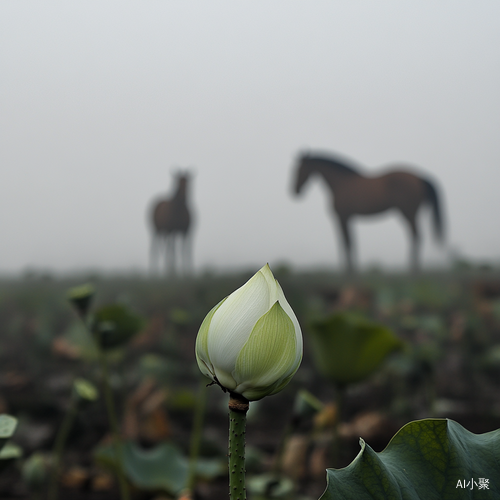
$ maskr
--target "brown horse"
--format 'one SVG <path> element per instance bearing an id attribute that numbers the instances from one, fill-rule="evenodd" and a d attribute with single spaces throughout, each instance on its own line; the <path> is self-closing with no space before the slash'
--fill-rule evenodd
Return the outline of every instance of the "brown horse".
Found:
<path id="1" fill-rule="evenodd" d="M 173 175 L 177 183 L 174 195 L 169 199 L 162 199 L 157 201 L 153 206 L 151 214 L 153 232 L 152 237 L 150 259 L 151 272 L 155 272 L 158 250 L 158 245 L 165 244 L 166 250 L 166 269 L 169 274 L 175 274 L 176 266 L 176 239 L 179 235 L 182 241 L 182 262 L 184 271 L 187 275 L 191 270 L 191 236 L 190 232 L 191 224 L 191 218 L 190 211 L 187 204 L 187 190 L 191 175 L 186 171 L 180 171 Z"/>
<path id="2" fill-rule="evenodd" d="M 320 174 L 333 194 L 332 208 L 336 212 L 341 231 L 348 272 L 354 271 L 352 254 L 353 246 L 349 223 L 353 215 L 367 215 L 379 213 L 391 209 L 397 209 L 407 222 L 411 233 L 411 267 L 415 272 L 419 267 L 419 257 L 420 237 L 416 222 L 416 217 L 419 207 L 428 202 L 432 206 L 435 234 L 439 241 L 443 241 L 444 235 L 438 192 L 433 183 L 406 170 L 392 170 L 377 177 L 368 177 L 361 174 L 355 166 L 344 160 L 335 157 L 304 154 L 299 157 L 294 193 L 299 194 L 303 186 L 311 174 Z"/>

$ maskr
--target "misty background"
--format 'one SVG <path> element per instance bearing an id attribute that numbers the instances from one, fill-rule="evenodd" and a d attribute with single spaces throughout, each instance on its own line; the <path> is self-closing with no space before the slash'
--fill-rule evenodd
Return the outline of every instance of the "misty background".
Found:
<path id="1" fill-rule="evenodd" d="M 253 266 L 283 262 L 302 267 L 329 266 L 338 268 L 342 261 L 339 239 L 329 213 L 329 197 L 319 179 L 312 179 L 301 196 L 295 199 L 291 192 L 295 159 L 303 149 L 337 152 L 362 164 L 369 174 L 390 163 L 409 163 L 438 181 L 443 197 L 449 246 L 442 252 L 431 239 L 430 213 L 421 211 L 424 266 L 445 264 L 452 253 L 476 260 L 499 261 L 500 107 L 500 3 L 493 1 L 398 2 L 394 1 L 307 2 L 290 0 L 242 2 L 218 1 L 0 2 L 0 272 L 10 273 L 32 268 L 60 271 L 84 269 L 147 270 L 150 238 L 147 216 L 153 200 L 172 191 L 172 167 L 194 167 L 196 173 L 189 196 L 195 217 L 194 260 L 196 269 Z M 408 259 L 407 229 L 395 214 L 380 218 L 358 218 L 353 226 L 361 268 L 375 264 L 388 268 L 406 267 Z"/>

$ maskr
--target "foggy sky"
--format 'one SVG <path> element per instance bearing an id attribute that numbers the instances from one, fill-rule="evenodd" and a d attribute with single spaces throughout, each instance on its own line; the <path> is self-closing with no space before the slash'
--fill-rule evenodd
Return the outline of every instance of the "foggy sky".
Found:
<path id="1" fill-rule="evenodd" d="M 500 261 L 500 235 L 497 218 L 500 208 L 500 63 L 500 3 L 493 1 L 400 2 L 396 1 L 305 2 L 292 0 L 243 2 L 201 1 L 0 2 L 0 272 L 17 272 L 28 267 L 64 270 L 91 268 L 112 269 L 147 269 L 149 233 L 146 216 L 153 199 L 172 190 L 171 168 L 194 166 L 196 173 L 190 197 L 196 219 L 194 254 L 196 267 L 259 266 L 285 261 L 297 266 L 339 266 L 341 258 L 338 236 L 329 213 L 329 197 L 319 179 L 313 179 L 298 199 L 290 194 L 296 154 L 305 149 L 338 152 L 364 165 L 368 174 L 390 163 L 408 163 L 438 181 L 443 191 L 449 243 L 445 253 L 437 249 L 431 238 L 429 213 L 421 213 L 426 265 L 445 261 L 450 250 L 472 259 Z M 381 219 L 358 219 L 353 226 L 361 265 L 405 266 L 408 259 L 407 229 L 395 214 Z"/>

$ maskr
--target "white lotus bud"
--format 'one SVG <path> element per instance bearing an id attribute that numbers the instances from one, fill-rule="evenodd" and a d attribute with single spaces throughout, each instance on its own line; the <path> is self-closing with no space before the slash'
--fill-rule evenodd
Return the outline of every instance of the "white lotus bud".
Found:
<path id="1" fill-rule="evenodd" d="M 210 311 L 201 325 L 196 341 L 196 356 L 199 367 L 203 374 L 231 392 L 240 394 L 250 401 L 257 400 L 280 391 L 286 386 L 299 367 L 302 357 L 302 333 L 295 314 L 286 300 L 280 286 L 267 264 L 245 284 L 223 300 Z"/>

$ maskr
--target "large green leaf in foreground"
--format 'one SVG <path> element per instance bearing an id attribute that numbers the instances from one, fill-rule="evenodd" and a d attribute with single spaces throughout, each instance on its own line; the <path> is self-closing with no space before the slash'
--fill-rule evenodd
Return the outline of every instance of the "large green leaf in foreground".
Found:
<path id="1" fill-rule="evenodd" d="M 361 451 L 352 463 L 344 469 L 327 469 L 327 487 L 320 500 L 386 500 L 390 499 L 415 500 L 500 499 L 500 430 L 478 435 L 469 432 L 456 422 L 446 419 L 426 419 L 409 423 L 399 430 L 383 452 L 376 453 L 361 439 Z M 489 486 L 480 488 L 481 482 Z"/>

